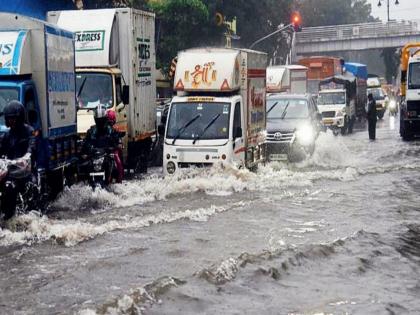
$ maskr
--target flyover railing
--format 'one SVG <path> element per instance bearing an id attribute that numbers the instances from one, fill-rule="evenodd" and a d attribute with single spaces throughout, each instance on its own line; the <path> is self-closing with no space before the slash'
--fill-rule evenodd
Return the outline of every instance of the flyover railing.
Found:
<path id="1" fill-rule="evenodd" d="M 419 24 L 415 21 L 391 21 L 387 23 L 378 22 L 357 24 L 339 25 L 319 27 L 311 27 L 303 28 L 302 32 L 297 33 L 296 39 L 298 43 L 304 43 L 324 41 L 356 39 L 386 37 L 403 35 L 420 34 L 420 29 Z"/>

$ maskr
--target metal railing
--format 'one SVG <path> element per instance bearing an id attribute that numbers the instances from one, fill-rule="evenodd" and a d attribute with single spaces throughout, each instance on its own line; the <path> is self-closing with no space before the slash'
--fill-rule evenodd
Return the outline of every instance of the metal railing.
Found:
<path id="1" fill-rule="evenodd" d="M 323 41 L 342 40 L 385 37 L 420 34 L 420 28 L 418 23 L 414 21 L 391 21 L 388 23 L 377 22 L 371 23 L 353 24 L 318 27 L 311 27 L 303 28 L 302 32 L 298 33 L 296 37 L 297 43 L 316 42 Z"/>

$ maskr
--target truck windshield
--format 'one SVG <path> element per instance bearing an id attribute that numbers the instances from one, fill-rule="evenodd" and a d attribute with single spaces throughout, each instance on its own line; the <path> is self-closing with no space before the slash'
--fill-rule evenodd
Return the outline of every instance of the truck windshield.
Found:
<path id="1" fill-rule="evenodd" d="M 320 93 L 318 99 L 317 104 L 320 105 L 326 105 L 345 104 L 346 102 L 345 97 L 345 93 L 343 92 L 338 92 L 334 93 L 330 92 L 332 93 Z"/>
<path id="2" fill-rule="evenodd" d="M 420 63 L 418 62 L 416 63 L 411 63 L 409 66 L 409 72 L 408 85 L 408 89 L 420 89 Z"/>
<path id="3" fill-rule="evenodd" d="M 372 89 L 368 89 L 367 92 L 369 94 L 371 93 L 374 99 L 377 100 L 384 100 L 385 98 L 384 92 L 383 92 L 382 88 L 370 88 Z"/>
<path id="4" fill-rule="evenodd" d="M 0 113 L 2 113 L 5 107 L 9 102 L 14 100 L 18 100 L 19 94 L 19 93 L 18 89 L 12 88 L 0 88 Z M 0 133 L 5 128 L 5 124 L 4 117 L 2 114 L 0 117 Z"/>
<path id="5" fill-rule="evenodd" d="M 303 99 L 291 99 L 284 98 L 280 99 L 271 99 L 267 101 L 267 119 L 294 119 L 307 118 L 309 114 L 307 100 Z"/>
<path id="6" fill-rule="evenodd" d="M 76 89 L 78 105 L 80 109 L 89 109 L 96 108 L 100 104 L 104 105 L 108 108 L 113 106 L 113 99 L 112 97 L 113 93 L 112 77 L 110 74 L 98 73 L 78 73 L 76 76 Z"/>
<path id="7" fill-rule="evenodd" d="M 166 137 L 170 139 L 174 139 L 195 140 L 197 137 L 202 140 L 217 139 L 229 139 L 229 127 L 230 103 L 173 103 L 170 111 Z"/>

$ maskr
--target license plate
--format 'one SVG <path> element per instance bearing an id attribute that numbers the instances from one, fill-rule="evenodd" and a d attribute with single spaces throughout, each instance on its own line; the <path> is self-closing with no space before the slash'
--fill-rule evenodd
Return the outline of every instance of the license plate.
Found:
<path id="1" fill-rule="evenodd" d="M 329 125 L 333 124 L 334 120 L 333 122 L 333 119 L 324 119 L 323 122 L 324 125 Z"/>
<path id="2" fill-rule="evenodd" d="M 88 174 L 90 175 L 88 176 L 93 177 L 101 177 L 105 178 L 105 173 L 103 172 L 93 172 Z"/>
<path id="3" fill-rule="evenodd" d="M 286 154 L 270 154 L 270 160 L 275 161 L 284 161 L 288 160 L 288 155 Z"/>

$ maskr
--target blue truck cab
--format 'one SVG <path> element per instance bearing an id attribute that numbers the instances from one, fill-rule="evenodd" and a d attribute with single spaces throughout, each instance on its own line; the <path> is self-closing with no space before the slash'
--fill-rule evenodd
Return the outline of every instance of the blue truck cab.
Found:
<path id="1" fill-rule="evenodd" d="M 74 66 L 75 62 L 73 33 L 58 28 L 43 21 L 8 13 L 0 13 L 0 113 L 11 100 L 18 100 L 25 106 L 27 115 L 26 122 L 36 130 L 37 146 L 37 155 L 36 166 L 39 175 L 55 188 L 60 187 L 65 177 L 71 176 L 76 170 L 77 154 L 76 150 L 77 136 L 75 77 Z M 0 117 L 0 135 L 7 131 L 3 117 Z"/>

